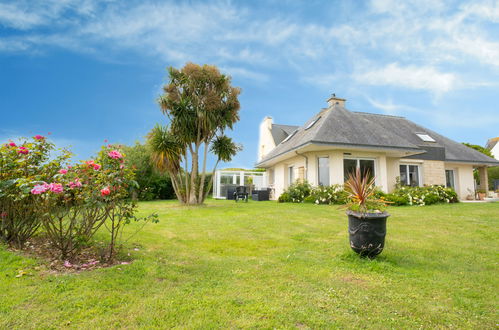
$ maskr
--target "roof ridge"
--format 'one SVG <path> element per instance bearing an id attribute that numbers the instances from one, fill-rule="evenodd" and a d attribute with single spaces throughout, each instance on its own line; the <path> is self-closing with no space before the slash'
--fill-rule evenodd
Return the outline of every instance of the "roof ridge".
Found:
<path id="1" fill-rule="evenodd" d="M 364 114 L 380 116 L 388 117 L 401 118 L 406 119 L 406 117 L 400 116 L 391 115 L 383 114 L 372 113 L 359 111 L 352 111 L 353 113 Z"/>

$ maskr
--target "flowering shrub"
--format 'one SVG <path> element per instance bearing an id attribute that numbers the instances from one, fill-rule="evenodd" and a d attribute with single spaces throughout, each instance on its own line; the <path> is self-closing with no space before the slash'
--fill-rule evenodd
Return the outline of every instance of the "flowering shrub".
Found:
<path id="1" fill-rule="evenodd" d="M 310 195 L 312 188 L 308 182 L 304 181 L 305 182 L 297 182 L 289 186 L 278 198 L 278 202 L 282 203 L 283 202 L 287 202 L 300 203 L 304 201 L 304 199 Z"/>
<path id="2" fill-rule="evenodd" d="M 305 198 L 305 202 L 319 204 L 345 204 L 347 201 L 348 195 L 343 189 L 343 185 L 335 184 L 330 186 L 319 186 L 312 189 L 310 196 Z"/>
<path id="3" fill-rule="evenodd" d="M 70 153 L 66 150 L 59 150 L 59 155 L 54 157 L 51 153 L 55 150 L 55 146 L 39 134 L 31 139 L 23 139 L 17 144 L 13 141 L 0 145 L 0 239 L 21 248 L 24 244 L 36 231 L 40 225 L 43 211 L 36 207 L 36 194 L 49 190 L 60 191 L 60 186 L 46 184 L 69 159 Z M 36 189 L 32 192 L 34 182 Z"/>
<path id="4" fill-rule="evenodd" d="M 431 185 L 433 186 L 417 187 L 412 187 L 404 186 L 397 189 L 392 193 L 384 195 L 386 200 L 393 203 L 393 205 L 416 205 L 421 206 L 439 203 L 454 203 L 459 201 L 456 193 L 453 189 L 438 185 Z"/>
<path id="5" fill-rule="evenodd" d="M 134 215 L 137 206 L 135 201 L 131 198 L 133 189 L 137 187 L 132 169 L 124 165 L 124 155 L 115 145 L 104 146 L 95 159 L 82 162 L 73 166 L 68 166 L 69 152 L 63 150 L 58 157 L 50 157 L 50 151 L 54 149 L 54 145 L 50 143 L 42 136 L 36 135 L 32 141 L 24 141 L 20 147 L 13 142 L 2 145 L 0 151 L 0 237 L 10 243 L 14 243 L 20 247 L 42 226 L 52 246 L 59 254 L 62 259 L 71 258 L 78 254 L 84 246 L 88 245 L 95 234 L 102 226 L 110 232 L 110 240 L 107 257 L 111 259 L 115 256 L 117 240 L 126 224 L 133 220 L 157 221 L 156 214 L 139 220 Z"/>

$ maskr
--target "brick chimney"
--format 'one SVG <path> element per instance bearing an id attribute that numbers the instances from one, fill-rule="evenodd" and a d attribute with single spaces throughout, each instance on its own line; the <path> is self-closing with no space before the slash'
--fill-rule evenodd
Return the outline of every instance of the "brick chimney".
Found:
<path id="1" fill-rule="evenodd" d="M 330 107 L 334 107 L 332 106 L 338 105 L 342 107 L 346 106 L 345 105 L 346 99 L 335 97 L 337 96 L 333 93 L 329 99 L 327 100 L 329 108 Z"/>

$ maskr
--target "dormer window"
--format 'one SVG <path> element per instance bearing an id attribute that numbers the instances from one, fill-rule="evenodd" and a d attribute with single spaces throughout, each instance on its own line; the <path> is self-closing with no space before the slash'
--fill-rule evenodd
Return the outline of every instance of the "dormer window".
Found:
<path id="1" fill-rule="evenodd" d="M 293 132 L 280 143 L 284 143 L 286 142 L 290 139 L 296 134 L 297 130 L 296 130 Z"/>
<path id="2" fill-rule="evenodd" d="M 321 119 L 320 115 L 319 117 L 318 117 L 315 119 L 309 124 L 307 125 L 308 126 L 304 129 L 307 130 L 314 126 L 315 123 Z"/>
<path id="3" fill-rule="evenodd" d="M 416 133 L 416 134 L 422 141 L 427 142 L 436 142 L 431 136 L 425 133 Z"/>

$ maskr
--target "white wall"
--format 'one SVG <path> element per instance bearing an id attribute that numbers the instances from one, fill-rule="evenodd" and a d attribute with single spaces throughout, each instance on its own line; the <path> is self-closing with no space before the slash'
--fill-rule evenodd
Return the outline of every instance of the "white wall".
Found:
<path id="1" fill-rule="evenodd" d="M 305 170 L 306 180 L 315 187 L 318 183 L 318 163 L 317 159 L 320 157 L 329 157 L 330 184 L 344 184 L 344 170 L 343 168 L 344 150 L 326 150 L 322 151 L 302 153 L 308 158 L 308 166 Z M 387 192 L 392 189 L 389 185 L 388 170 L 388 164 L 391 166 L 390 172 L 396 175 L 389 180 L 395 184 L 395 176 L 399 175 L 398 170 L 398 161 L 391 159 L 388 162 L 386 156 L 382 153 L 375 153 L 347 151 L 351 154 L 345 157 L 357 158 L 369 158 L 375 160 L 376 176 L 376 185 L 380 187 L 383 191 Z M 306 160 L 302 155 L 298 155 L 281 162 L 274 167 L 274 189 L 276 198 L 290 185 L 289 178 L 289 166 L 294 166 L 294 178 L 298 179 L 298 170 L 301 166 L 306 167 Z M 396 171 L 392 169 L 396 166 Z"/>
<path id="2" fill-rule="evenodd" d="M 273 149 L 275 148 L 275 143 L 271 133 L 272 125 L 273 122 L 272 117 L 265 117 L 262 121 L 259 128 L 259 134 L 258 157 L 258 162 Z"/>
<path id="3" fill-rule="evenodd" d="M 473 196 L 474 192 L 474 188 L 473 165 L 461 164 L 445 163 L 445 169 L 450 169 L 454 170 L 455 188 L 456 192 L 460 200 L 465 200 L 467 196 L 471 194 Z"/>
<path id="4" fill-rule="evenodd" d="M 491 152 L 495 159 L 499 160 L 499 143 L 495 143 L 497 144 L 491 149 Z"/>

